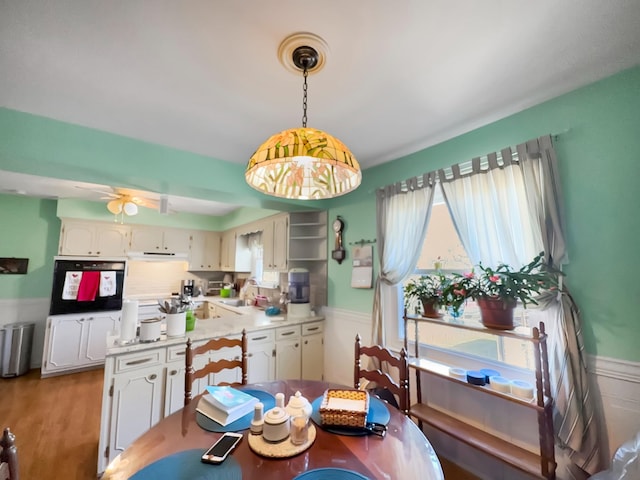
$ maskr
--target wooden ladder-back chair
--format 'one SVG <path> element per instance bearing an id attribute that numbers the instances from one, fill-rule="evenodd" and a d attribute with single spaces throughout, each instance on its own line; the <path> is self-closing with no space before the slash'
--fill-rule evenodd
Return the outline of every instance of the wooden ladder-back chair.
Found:
<path id="1" fill-rule="evenodd" d="M 18 462 L 17 455 L 17 449 L 15 445 L 15 435 L 11 433 L 9 428 L 5 428 L 2 436 L 0 439 L 0 480 L 19 480 Z"/>
<path id="2" fill-rule="evenodd" d="M 355 340 L 355 357 L 354 380 L 354 387 L 360 389 L 362 378 L 375 383 L 376 387 L 386 389 L 397 398 L 397 403 L 398 407 L 405 415 L 409 414 L 410 401 L 409 392 L 409 370 L 406 349 L 402 349 L 399 356 L 395 355 L 387 348 L 382 347 L 378 345 L 366 346 L 361 346 L 361 339 L 358 333 Z M 381 366 L 383 362 L 397 369 L 399 380 L 396 382 L 388 373 L 381 371 Z M 362 368 L 363 361 L 362 356 L 370 357 L 365 360 L 365 365 L 371 364 L 371 359 L 378 359 L 377 368 L 371 369 Z"/>
<path id="3" fill-rule="evenodd" d="M 190 337 L 187 342 L 186 353 L 185 357 L 186 361 L 185 380 L 185 398 L 184 402 L 185 406 L 189 404 L 192 398 L 192 390 L 194 381 L 212 374 L 218 373 L 226 369 L 235 369 L 237 368 L 241 370 L 241 382 L 227 383 L 222 382 L 218 385 L 225 385 L 238 386 L 247 384 L 247 339 L 246 332 L 244 329 L 240 338 L 234 338 L 222 337 L 213 339 L 198 347 L 193 347 Z M 223 359 L 208 362 L 203 368 L 196 371 L 193 365 L 194 356 L 205 354 L 211 351 L 215 351 L 225 348 L 233 348 L 239 346 L 239 352 L 233 353 L 234 357 L 230 359 Z"/>

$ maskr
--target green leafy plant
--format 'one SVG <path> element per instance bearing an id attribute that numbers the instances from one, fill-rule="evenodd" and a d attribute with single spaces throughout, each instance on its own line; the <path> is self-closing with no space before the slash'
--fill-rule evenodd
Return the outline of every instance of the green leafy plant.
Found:
<path id="1" fill-rule="evenodd" d="M 475 276 L 473 270 L 472 272 L 463 274 L 453 273 L 445 279 L 444 286 L 442 293 L 442 301 L 444 305 L 452 308 L 455 314 L 459 313 L 460 309 L 466 301 L 474 287 Z"/>
<path id="2" fill-rule="evenodd" d="M 558 278 L 561 272 L 549 268 L 543 261 L 544 252 L 540 252 L 531 262 L 517 270 L 513 270 L 509 265 L 500 264 L 495 268 L 486 267 L 479 263 L 478 268 L 478 273 L 474 276 L 467 293 L 469 297 L 474 299 L 493 298 L 498 298 L 509 304 L 515 304 L 519 299 L 525 308 L 527 304 L 537 304 L 534 297 L 544 291 L 556 289 L 558 285 Z"/>
<path id="3" fill-rule="evenodd" d="M 437 273 L 426 275 L 422 275 L 419 277 L 411 280 L 404 285 L 404 305 L 407 312 L 416 301 L 428 303 L 432 302 L 438 305 L 442 305 L 442 294 L 444 285 L 446 281 L 446 277 L 438 271 Z"/>

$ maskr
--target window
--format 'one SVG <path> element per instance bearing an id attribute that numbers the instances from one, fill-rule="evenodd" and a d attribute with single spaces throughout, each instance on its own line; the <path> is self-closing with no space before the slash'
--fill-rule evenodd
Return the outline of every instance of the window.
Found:
<path id="1" fill-rule="evenodd" d="M 492 335 L 487 335 L 477 332 L 434 326 L 420 330 L 421 341 L 425 344 L 428 334 L 428 343 L 443 349 L 465 355 L 480 357 L 484 359 L 505 362 L 518 367 L 532 369 L 534 365 L 533 353 L 527 342 L 523 342 Z M 412 279 L 424 274 L 434 273 L 438 268 L 444 273 L 462 273 L 471 271 L 473 265 L 460 241 L 447 207 L 438 188 L 434 197 L 434 201 L 422 251 Z M 469 299 L 464 309 L 462 320 L 466 322 L 480 322 L 480 313 L 475 303 Z M 528 325 L 528 310 L 518 306 L 513 316 L 516 322 Z M 403 303 L 402 289 L 399 288 L 397 318 L 402 319 Z M 399 320 L 397 335 L 400 340 L 404 335 L 403 322 Z M 443 321 L 448 322 L 456 321 L 449 313 L 443 310 Z M 419 305 L 411 305 L 408 310 L 415 311 L 421 311 Z M 410 329 L 408 341 L 413 342 L 415 336 Z"/>

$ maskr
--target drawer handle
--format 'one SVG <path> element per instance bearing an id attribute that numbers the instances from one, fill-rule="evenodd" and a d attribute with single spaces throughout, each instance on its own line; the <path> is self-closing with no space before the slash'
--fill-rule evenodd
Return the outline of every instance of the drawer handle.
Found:
<path id="1" fill-rule="evenodd" d="M 265 335 L 263 336 L 261 336 L 250 339 L 253 341 L 265 340 L 263 339 L 269 338 Z"/>
<path id="2" fill-rule="evenodd" d="M 129 366 L 132 365 L 137 365 L 148 362 L 152 359 L 148 358 L 144 358 L 143 359 L 133 360 L 125 363 Z"/>
<path id="3" fill-rule="evenodd" d="M 157 375 L 155 374 L 153 374 L 149 376 L 150 381 L 151 380 L 155 380 L 157 377 Z"/>
<path id="4" fill-rule="evenodd" d="M 282 336 L 287 336 L 292 335 L 296 333 L 295 331 L 287 331 L 289 332 L 285 332 L 280 335 Z"/>
<path id="5" fill-rule="evenodd" d="M 319 327 L 315 326 L 317 327 L 311 327 L 306 330 L 308 331 L 314 331 L 319 329 Z"/>
<path id="6" fill-rule="evenodd" d="M 174 354 L 177 356 L 184 356 L 186 353 L 186 351 L 179 351 Z"/>

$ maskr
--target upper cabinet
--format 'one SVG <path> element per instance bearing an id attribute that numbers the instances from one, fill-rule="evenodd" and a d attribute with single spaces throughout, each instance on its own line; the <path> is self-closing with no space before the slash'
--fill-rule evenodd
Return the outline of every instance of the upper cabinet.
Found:
<path id="1" fill-rule="evenodd" d="M 111 223 L 69 220 L 63 219 L 61 229 L 58 254 L 63 255 L 96 256 L 109 256 L 120 257 L 125 256 L 128 250 L 131 230 L 131 226 Z"/>
<path id="2" fill-rule="evenodd" d="M 189 253 L 191 238 L 191 231 L 185 229 L 169 228 L 134 225 L 131 230 L 131 235 L 130 250 L 134 252 L 178 253 Z"/>
<path id="3" fill-rule="evenodd" d="M 263 225 L 262 235 L 263 251 L 263 268 L 267 270 L 288 271 L 288 239 L 289 235 L 288 230 L 289 214 L 281 214 L 267 218 Z"/>
<path id="4" fill-rule="evenodd" d="M 246 237 L 238 234 L 235 229 L 223 232 L 221 237 L 220 250 L 220 270 L 231 272 L 251 272 L 251 256 L 249 248 L 246 241 Z"/>
<path id="5" fill-rule="evenodd" d="M 191 240 L 189 262 L 189 270 L 194 271 L 218 271 L 221 269 L 220 262 L 221 236 L 220 232 L 206 231 L 193 231 L 191 234 Z"/>

